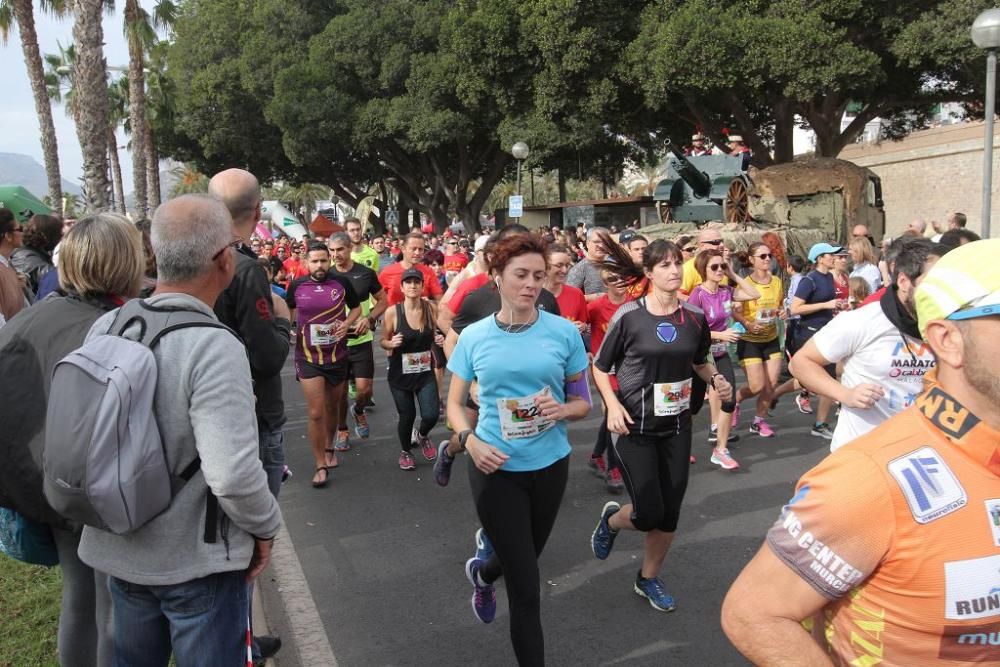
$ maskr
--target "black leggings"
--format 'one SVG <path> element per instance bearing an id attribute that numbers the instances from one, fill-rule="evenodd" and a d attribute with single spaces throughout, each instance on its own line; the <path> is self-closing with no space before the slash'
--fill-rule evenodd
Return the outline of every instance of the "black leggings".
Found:
<path id="1" fill-rule="evenodd" d="M 610 448 L 611 440 L 611 436 L 607 424 L 607 415 L 606 411 L 602 416 L 596 442 L 593 451 L 593 456 L 603 456 L 606 451 L 608 452 L 608 469 L 616 468 L 620 469 L 620 462 L 614 448 Z"/>
<path id="2" fill-rule="evenodd" d="M 416 408 L 414 402 L 414 397 L 420 408 L 420 424 L 418 428 L 419 435 L 427 436 L 436 424 L 439 418 L 439 400 L 436 382 L 432 376 L 417 391 L 412 391 L 389 386 L 399 417 L 397 425 L 397 432 L 402 450 L 409 451 L 412 447 L 412 429 L 416 419 Z"/>
<path id="3" fill-rule="evenodd" d="M 736 403 L 735 399 L 736 397 L 735 371 L 730 356 L 727 354 L 719 357 L 715 357 L 714 360 L 717 371 L 723 375 L 732 388 L 732 394 L 730 400 L 722 403 L 721 410 L 728 414 L 732 414 L 735 409 Z"/>
<path id="4" fill-rule="evenodd" d="M 630 519 L 638 531 L 660 530 L 666 532 L 675 532 L 689 477 L 692 432 L 689 425 L 684 431 L 666 436 L 623 435 L 612 441 L 612 446 L 616 449 L 622 464 L 623 479 L 632 501 L 633 509 Z"/>
<path id="5" fill-rule="evenodd" d="M 492 583 L 503 575 L 508 597 L 511 642 L 519 665 L 544 665 L 544 642 L 540 612 L 540 581 L 538 559 L 552 530 L 567 483 L 569 466 L 569 455 L 538 471 L 519 472 L 498 471 L 488 476 L 478 470 L 470 459 L 468 466 L 470 485 L 479 519 L 494 548 L 494 554 L 479 572 L 485 582 Z"/>

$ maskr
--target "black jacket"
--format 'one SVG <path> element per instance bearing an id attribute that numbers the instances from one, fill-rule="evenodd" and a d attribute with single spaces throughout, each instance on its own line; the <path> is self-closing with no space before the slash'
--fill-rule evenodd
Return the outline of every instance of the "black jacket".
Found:
<path id="1" fill-rule="evenodd" d="M 10 262 L 14 269 L 27 275 L 28 285 L 33 295 L 37 294 L 40 281 L 44 275 L 53 270 L 54 266 L 49 255 L 32 247 L 22 246 L 14 251 L 10 258 Z"/>
<path id="2" fill-rule="evenodd" d="M 261 430 L 277 431 L 284 425 L 285 417 L 280 374 L 289 352 L 289 319 L 273 317 L 271 291 L 265 273 L 250 250 L 244 247 L 238 251 L 234 279 L 217 300 L 214 309 L 220 321 L 238 333 L 247 348 L 255 389 L 258 426 Z"/>

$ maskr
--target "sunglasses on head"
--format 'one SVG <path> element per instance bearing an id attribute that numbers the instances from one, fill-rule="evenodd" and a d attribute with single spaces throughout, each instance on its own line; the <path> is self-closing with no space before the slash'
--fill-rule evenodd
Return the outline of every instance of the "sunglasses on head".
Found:
<path id="1" fill-rule="evenodd" d="M 721 238 L 716 240 L 712 240 L 702 241 L 700 242 L 702 243 L 715 246 L 720 245 L 724 242 Z"/>

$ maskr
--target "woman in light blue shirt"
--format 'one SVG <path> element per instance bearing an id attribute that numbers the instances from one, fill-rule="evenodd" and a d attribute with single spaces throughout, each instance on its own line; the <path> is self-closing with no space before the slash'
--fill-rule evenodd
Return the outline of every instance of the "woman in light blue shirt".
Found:
<path id="1" fill-rule="evenodd" d="M 570 448 L 565 421 L 583 419 L 591 409 L 585 373 L 589 363 L 578 331 L 570 321 L 537 309 L 535 303 L 545 281 L 547 264 L 544 244 L 532 235 L 513 235 L 498 242 L 490 258 L 490 274 L 501 296 L 501 311 L 465 328 L 447 365 L 453 375 L 447 401 L 448 416 L 471 459 L 468 475 L 478 515 L 490 543 L 478 538 L 476 555 L 466 563 L 466 574 L 474 588 L 472 602 L 477 618 L 486 624 L 493 620 L 496 606 L 494 582 L 503 575 L 508 594 L 511 642 L 520 665 L 544 665 L 544 642 L 540 617 L 540 581 L 537 560 L 554 525 L 567 481 Z M 478 380 L 479 422 L 472 430 L 465 411 L 465 398 L 472 380 Z"/>

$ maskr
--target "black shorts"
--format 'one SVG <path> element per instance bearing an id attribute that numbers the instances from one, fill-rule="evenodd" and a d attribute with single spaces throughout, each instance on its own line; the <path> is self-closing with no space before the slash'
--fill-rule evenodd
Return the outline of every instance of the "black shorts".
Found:
<path id="1" fill-rule="evenodd" d="M 631 498 L 633 506 L 631 521 L 639 531 L 660 530 L 666 532 L 675 532 L 689 477 L 692 432 L 689 427 L 681 432 L 665 436 L 644 436 L 635 434 L 612 436 L 612 446 L 621 462 L 623 480 Z"/>
<path id="2" fill-rule="evenodd" d="M 295 360 L 296 375 L 297 379 L 301 380 L 322 377 L 326 380 L 327 384 L 336 385 L 344 382 L 348 379 L 349 371 L 349 366 L 347 361 L 343 361 L 332 365 L 316 365 L 303 360 Z"/>
<path id="3" fill-rule="evenodd" d="M 781 357 L 780 343 L 777 337 L 768 342 L 760 343 L 740 339 L 737 343 L 737 356 L 744 366 L 754 363 L 762 363 L 771 359 Z"/>
<path id="4" fill-rule="evenodd" d="M 348 370 L 349 376 L 353 379 L 373 379 L 375 374 L 374 358 L 373 353 L 373 344 L 371 340 L 367 342 L 351 346 L 347 346 L 348 358 Z"/>
<path id="5" fill-rule="evenodd" d="M 796 328 L 795 345 L 795 351 L 801 350 L 819 329 L 801 325 Z M 836 364 L 828 364 L 823 367 L 831 378 L 837 380 L 836 368 Z"/>

